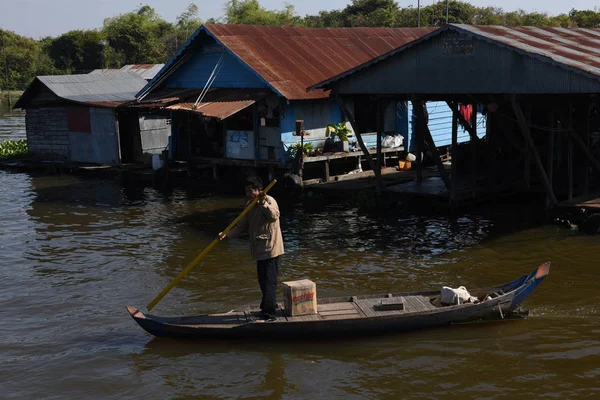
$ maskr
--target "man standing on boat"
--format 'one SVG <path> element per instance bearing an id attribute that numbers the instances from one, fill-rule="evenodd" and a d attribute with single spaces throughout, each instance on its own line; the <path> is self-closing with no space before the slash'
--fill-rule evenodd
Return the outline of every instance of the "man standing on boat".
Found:
<path id="1" fill-rule="evenodd" d="M 279 220 L 280 214 L 276 200 L 263 192 L 263 184 L 261 178 L 254 176 L 247 179 L 245 190 L 247 198 L 251 201 L 257 198 L 257 203 L 239 223 L 230 230 L 228 234 L 219 233 L 218 237 L 221 241 L 226 238 L 238 238 L 243 232 L 248 232 L 252 259 L 256 261 L 258 278 L 262 294 L 262 300 L 260 306 L 262 319 L 269 321 L 274 321 L 276 317 L 276 292 L 277 288 L 279 256 L 285 253 Z"/>

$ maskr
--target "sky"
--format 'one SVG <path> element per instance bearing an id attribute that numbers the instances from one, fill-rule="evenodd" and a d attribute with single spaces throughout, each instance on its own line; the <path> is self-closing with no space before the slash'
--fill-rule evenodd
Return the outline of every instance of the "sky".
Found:
<path id="1" fill-rule="evenodd" d="M 48 36 L 57 36 L 70 30 L 100 28 L 105 18 L 135 10 L 141 4 L 151 5 L 166 21 L 172 22 L 193 2 L 198 6 L 201 19 L 218 18 L 222 16 L 222 9 L 227 0 L 0 0 L 0 28 L 36 39 Z M 572 8 L 581 10 L 592 9 L 599 4 L 599 0 L 572 0 L 567 3 L 558 1 L 538 0 L 530 0 L 526 2 L 522 0 L 469 0 L 470 3 L 479 6 L 501 6 L 506 12 L 520 8 L 528 12 L 547 12 L 551 15 L 566 13 Z M 351 0 L 288 0 L 288 3 L 293 4 L 298 15 L 315 14 L 322 10 L 343 9 Z M 259 0 L 262 6 L 268 9 L 283 9 L 284 0 Z M 418 0 L 396 0 L 401 7 L 416 6 Z M 423 0 L 422 6 L 430 4 L 435 0 Z"/>

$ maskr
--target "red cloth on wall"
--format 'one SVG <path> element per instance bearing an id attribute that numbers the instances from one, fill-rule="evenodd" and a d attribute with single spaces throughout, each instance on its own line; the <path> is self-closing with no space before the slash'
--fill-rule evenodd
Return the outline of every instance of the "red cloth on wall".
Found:
<path id="1" fill-rule="evenodd" d="M 472 115 L 473 111 L 472 105 L 471 104 L 463 105 L 465 104 L 460 104 L 459 106 L 459 110 L 460 114 L 464 117 L 465 121 L 470 124 L 471 122 Z"/>

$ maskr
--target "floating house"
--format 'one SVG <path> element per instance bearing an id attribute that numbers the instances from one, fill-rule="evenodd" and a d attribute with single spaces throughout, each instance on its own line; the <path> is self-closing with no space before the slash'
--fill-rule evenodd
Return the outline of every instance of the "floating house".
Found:
<path id="1" fill-rule="evenodd" d="M 127 107 L 171 112 L 171 157 L 202 165 L 222 166 L 226 165 L 264 167 L 272 170 L 289 165 L 291 148 L 302 139 L 297 134 L 296 121 L 303 121 L 303 141 L 323 152 L 327 136 L 327 125 L 346 121 L 340 106 L 327 90 L 306 91 L 308 87 L 387 53 L 431 32 L 432 28 L 311 28 L 235 25 L 204 25 L 197 30 L 180 50 L 138 94 L 136 102 Z M 375 146 L 377 128 L 374 123 L 377 110 L 367 97 L 356 97 L 345 106 L 354 113 L 367 146 Z M 383 133 L 408 137 L 409 122 L 406 101 L 389 103 L 384 113 Z M 353 163 L 360 162 L 361 151 L 338 155 L 339 159 L 354 158 Z M 304 163 L 329 162 L 326 157 L 306 157 Z M 386 150 L 392 152 L 405 151 L 402 146 Z"/>
<path id="2" fill-rule="evenodd" d="M 447 25 L 397 49 L 313 86 L 317 90 L 332 90 L 332 94 L 349 101 L 353 98 L 368 96 L 377 99 L 410 100 L 416 117 L 415 135 L 418 148 L 423 150 L 425 143 L 434 154 L 437 146 L 432 145 L 432 130 L 427 124 L 423 104 L 432 101 L 443 102 L 451 109 L 452 153 L 452 169 L 449 175 L 435 153 L 441 178 L 440 185 L 425 182 L 418 172 L 416 185 L 397 185 L 398 192 L 423 192 L 447 196 L 452 200 L 475 197 L 482 191 L 492 192 L 538 188 L 546 194 L 548 205 L 556 205 L 559 201 L 587 195 L 590 185 L 600 182 L 600 123 L 598 117 L 600 109 L 600 29 L 582 29 Z M 459 126 L 463 126 L 469 133 L 470 140 L 465 153 L 457 144 Z M 477 116 L 477 109 L 486 114 L 485 132 L 481 132 Z M 460 111 L 459 104 L 472 105 L 470 121 Z M 484 140 L 478 139 L 485 133 Z"/>
<path id="3" fill-rule="evenodd" d="M 152 154 L 162 152 L 167 146 L 170 133 L 170 120 L 167 116 L 150 112 L 134 113 L 128 110 L 118 111 L 120 106 L 135 99 L 135 94 L 147 84 L 149 67 L 142 72 L 122 71 L 60 76 L 37 76 L 13 107 L 26 110 L 26 132 L 29 154 L 35 158 L 56 161 L 114 165 L 131 162 L 150 162 Z"/>

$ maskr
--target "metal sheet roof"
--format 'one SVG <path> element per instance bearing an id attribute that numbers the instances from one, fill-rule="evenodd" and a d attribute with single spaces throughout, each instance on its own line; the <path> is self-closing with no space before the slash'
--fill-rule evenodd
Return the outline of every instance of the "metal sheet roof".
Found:
<path id="1" fill-rule="evenodd" d="M 109 72 L 111 73 L 99 74 L 61 75 L 53 76 L 40 76 L 36 77 L 15 105 L 15 108 L 25 108 L 29 100 L 35 96 L 36 89 L 40 83 L 45 86 L 57 96 L 65 100 L 81 103 L 106 107 L 113 107 L 118 104 L 136 99 L 135 94 L 148 83 L 140 75 L 130 72 Z"/>
<path id="2" fill-rule="evenodd" d="M 534 27 L 473 26 L 456 24 L 452 26 L 489 40 L 501 43 L 528 53 L 546 57 L 559 64 L 577 69 L 600 77 L 600 29 L 596 28 L 585 29 L 581 28 L 571 28 L 549 27 L 542 28 Z"/>
<path id="3" fill-rule="evenodd" d="M 145 89 L 144 93 L 159 81 L 163 75 L 181 67 L 179 61 L 195 49 L 193 43 L 205 33 L 212 37 L 262 78 L 273 90 L 289 100 L 316 99 L 328 97 L 327 92 L 322 90 L 307 92 L 307 87 L 345 71 L 412 41 L 434 30 L 434 28 L 309 28 L 293 27 L 215 24 L 202 26 L 169 62 Z"/>
<path id="4" fill-rule="evenodd" d="M 546 62 L 550 62 L 565 68 L 587 73 L 600 78 L 600 28 L 571 28 L 549 27 L 544 28 L 532 27 L 514 27 L 449 24 L 400 47 L 312 86 L 308 90 L 321 90 L 330 84 L 352 74 L 357 71 L 376 63 L 425 41 L 448 30 L 469 34 L 498 45 L 502 45 Z"/>
<path id="5" fill-rule="evenodd" d="M 202 91 L 199 89 L 164 89 L 146 97 L 142 102 L 133 102 L 124 107 L 138 108 L 165 109 L 175 111 L 185 111 L 196 112 L 206 116 L 224 119 L 254 104 L 255 102 L 272 94 L 271 90 L 265 89 L 215 89 L 207 93 L 203 100 L 196 105 L 194 105 Z"/>
<path id="6" fill-rule="evenodd" d="M 207 94 L 204 99 L 195 106 L 195 101 L 177 103 L 165 108 L 173 110 L 191 111 L 199 113 L 206 116 L 224 119 L 250 106 L 259 100 L 269 95 L 269 91 L 264 90 L 246 89 L 217 89 Z"/>
<path id="7" fill-rule="evenodd" d="M 143 77 L 144 79 L 149 80 L 153 78 L 162 68 L 165 64 L 130 64 L 124 66 L 120 68 L 108 69 L 97 69 L 93 70 L 88 74 L 95 74 L 113 72 L 133 72 Z"/>

